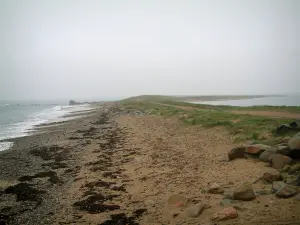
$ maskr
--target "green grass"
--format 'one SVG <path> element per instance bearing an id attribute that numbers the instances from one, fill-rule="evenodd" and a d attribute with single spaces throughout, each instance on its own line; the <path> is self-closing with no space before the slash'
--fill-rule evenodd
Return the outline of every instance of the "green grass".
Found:
<path id="1" fill-rule="evenodd" d="M 262 143 L 270 144 L 277 143 L 283 136 L 292 135 L 295 133 L 290 133 L 280 136 L 276 135 L 276 129 L 279 125 L 292 122 L 292 119 L 281 119 L 259 116 L 240 114 L 234 114 L 229 111 L 227 107 L 201 106 L 196 105 L 195 109 L 188 109 L 176 108 L 176 106 L 190 106 L 191 103 L 185 103 L 166 100 L 160 102 L 168 105 L 163 105 L 152 102 L 140 100 L 140 101 L 125 100 L 120 102 L 127 108 L 136 110 L 137 109 L 144 110 L 149 114 L 167 117 L 175 116 L 187 125 L 197 125 L 205 128 L 220 127 L 224 128 L 234 137 L 237 142 L 241 142 L 249 140 L 258 141 Z"/>
<path id="2" fill-rule="evenodd" d="M 179 106 L 191 107 L 201 109 L 225 110 L 229 111 L 242 110 L 250 110 L 279 111 L 291 112 L 300 113 L 300 106 L 262 106 L 240 107 L 236 106 L 218 105 L 219 106 L 200 104 L 196 104 L 188 102 L 185 101 L 185 97 L 168 96 L 156 95 L 142 95 L 144 96 L 140 96 L 129 98 L 122 101 L 127 101 L 131 102 L 135 101 L 150 102 L 155 102 L 172 105 Z M 208 97 L 210 96 L 205 96 Z"/>

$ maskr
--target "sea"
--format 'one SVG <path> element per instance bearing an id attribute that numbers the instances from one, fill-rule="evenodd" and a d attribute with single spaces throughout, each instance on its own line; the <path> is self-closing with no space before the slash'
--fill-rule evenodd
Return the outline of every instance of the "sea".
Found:
<path id="1" fill-rule="evenodd" d="M 192 102 L 193 103 L 198 104 L 219 105 L 239 106 L 243 107 L 254 106 L 300 106 L 300 95 L 296 94 L 298 95 L 279 96 L 269 97 L 253 98 L 249 99 L 229 100 L 212 101 Z"/>
<path id="2" fill-rule="evenodd" d="M 31 131 L 33 130 L 36 125 L 47 123 L 58 122 L 66 120 L 72 119 L 72 117 L 64 117 L 67 115 L 74 112 L 91 109 L 92 107 L 88 104 L 69 106 L 67 102 L 55 103 L 48 102 L 46 103 L 15 102 L 10 102 L 0 101 L 0 151 L 6 150 L 13 146 L 13 142 L 7 141 L 4 140 L 8 139 L 25 136 Z"/>

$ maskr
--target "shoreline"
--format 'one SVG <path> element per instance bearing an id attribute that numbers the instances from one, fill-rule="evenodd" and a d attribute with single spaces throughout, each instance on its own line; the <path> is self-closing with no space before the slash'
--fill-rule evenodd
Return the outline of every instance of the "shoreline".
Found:
<path id="1" fill-rule="evenodd" d="M 64 215 L 60 214 L 61 199 L 57 199 L 57 196 L 62 196 L 66 188 L 68 189 L 78 174 L 81 162 L 83 150 L 91 142 L 92 134 L 86 127 L 94 127 L 93 122 L 97 121 L 104 109 L 99 108 L 92 113 L 88 113 L 82 117 L 62 122 L 53 126 L 49 125 L 37 127 L 35 131 L 28 136 L 19 137 L 7 140 L 15 142 L 9 150 L 0 151 L 0 189 L 1 193 L 0 210 L 0 221 L 6 224 L 51 224 L 55 221 L 63 222 Z M 84 129 L 87 134 L 79 132 Z M 74 210 L 72 204 L 70 209 Z"/>
<path id="2" fill-rule="evenodd" d="M 211 220 L 213 214 L 224 208 L 220 204 L 224 195 L 208 193 L 206 189 L 216 182 L 229 192 L 245 181 L 255 182 L 266 172 L 275 172 L 274 168 L 266 167 L 266 163 L 242 159 L 228 161 L 227 156 L 229 150 L 235 147 L 234 139 L 223 127 L 204 128 L 200 126 L 189 126 L 174 116 L 152 115 L 148 110 L 130 106 L 126 107 L 121 103 L 105 104 L 94 112 L 80 118 L 38 127 L 37 132 L 30 136 L 16 138 L 12 149 L 0 152 L 0 223 L 13 225 L 22 224 L 44 225 L 58 224 L 109 225 L 124 224 L 132 225 L 191 224 L 213 224 Z M 258 195 L 257 200 L 248 202 L 236 202 L 239 216 L 236 220 L 220 221 L 221 225 L 242 224 L 249 225 L 255 224 L 274 225 L 280 218 L 283 224 L 297 224 L 300 220 L 299 207 L 293 199 L 278 199 L 271 195 Z M 203 202 L 208 205 L 199 218 L 186 215 L 186 207 Z M 267 190 L 270 186 L 258 183 L 254 185 L 255 191 Z M 177 205 L 178 199 L 186 202 L 185 206 Z M 162 111 L 168 106 L 163 106 Z"/>

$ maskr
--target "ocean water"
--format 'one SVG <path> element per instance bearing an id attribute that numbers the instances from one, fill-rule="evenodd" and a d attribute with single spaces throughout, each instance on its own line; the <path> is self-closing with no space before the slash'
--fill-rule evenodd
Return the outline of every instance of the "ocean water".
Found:
<path id="1" fill-rule="evenodd" d="M 0 102 L 0 151 L 10 148 L 14 144 L 11 142 L 3 141 L 3 140 L 11 138 L 26 136 L 30 130 L 34 129 L 34 126 L 45 123 L 56 122 L 66 120 L 71 118 L 64 118 L 62 117 L 75 111 L 88 110 L 92 108 L 88 105 L 80 105 L 72 106 L 61 104 L 52 104 L 50 103 L 44 104 L 16 103 Z"/>
<path id="2" fill-rule="evenodd" d="M 196 102 L 192 102 L 192 103 L 199 104 L 218 105 L 240 106 L 245 106 L 243 107 L 252 106 L 259 106 L 263 105 L 276 106 L 300 106 L 300 95 L 293 95 L 289 96 L 277 97 L 255 98 L 251 99 L 231 100 L 213 101 Z"/>

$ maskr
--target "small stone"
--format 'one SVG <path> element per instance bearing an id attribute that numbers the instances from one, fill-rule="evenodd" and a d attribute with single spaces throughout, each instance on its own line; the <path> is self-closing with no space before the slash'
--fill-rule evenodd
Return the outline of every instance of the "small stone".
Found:
<path id="1" fill-rule="evenodd" d="M 231 191 L 228 191 L 224 192 L 223 197 L 224 195 L 224 199 L 233 199 L 233 192 Z"/>
<path id="2" fill-rule="evenodd" d="M 292 165 L 289 171 L 288 172 L 289 174 L 293 174 L 298 171 L 300 171 L 300 164 L 299 163 L 297 164 Z"/>
<path id="3" fill-rule="evenodd" d="M 217 213 L 213 214 L 212 220 L 215 221 L 219 221 L 231 219 L 237 218 L 238 216 L 236 209 L 233 207 L 228 207 Z"/>
<path id="4" fill-rule="evenodd" d="M 286 165 L 279 171 L 282 173 L 288 173 L 291 168 L 291 166 L 290 165 Z"/>
<path id="5" fill-rule="evenodd" d="M 239 200 L 248 201 L 252 200 L 256 198 L 252 185 L 248 184 L 244 184 L 236 188 L 233 193 L 233 199 L 235 200 Z"/>
<path id="6" fill-rule="evenodd" d="M 290 184 L 297 186 L 297 182 L 299 178 L 299 176 L 297 175 L 288 175 L 285 179 L 285 183 Z"/>
<path id="7" fill-rule="evenodd" d="M 285 186 L 278 191 L 276 192 L 276 196 L 280 198 L 288 198 L 292 197 L 297 194 L 297 189 L 296 187 L 292 185 L 286 184 Z"/>
<path id="8" fill-rule="evenodd" d="M 285 155 L 289 155 L 290 154 L 290 150 L 288 146 L 277 146 L 277 153 Z"/>
<path id="9" fill-rule="evenodd" d="M 169 197 L 168 202 L 171 205 L 178 207 L 182 207 L 186 205 L 187 201 L 187 200 L 184 196 L 178 195 L 173 195 Z"/>
<path id="10" fill-rule="evenodd" d="M 152 200 L 145 200 L 144 202 L 146 206 L 154 207 L 155 206 L 155 202 Z"/>
<path id="11" fill-rule="evenodd" d="M 283 137 L 280 141 L 282 143 L 288 143 L 288 141 L 292 138 L 288 136 L 287 137 Z"/>
<path id="12" fill-rule="evenodd" d="M 294 199 L 297 201 L 300 201 L 300 193 L 296 194 L 298 195 L 295 195 Z"/>
<path id="13" fill-rule="evenodd" d="M 86 140 L 86 142 L 85 140 L 86 144 L 91 144 L 93 142 L 90 140 Z"/>
<path id="14" fill-rule="evenodd" d="M 264 162 L 271 162 L 271 157 L 270 159 L 271 155 L 275 154 L 275 152 L 269 151 L 265 151 L 259 155 L 259 159 Z"/>
<path id="15" fill-rule="evenodd" d="M 281 176 L 279 172 L 274 172 L 272 173 L 264 173 L 262 177 L 260 178 L 263 180 L 269 183 L 273 183 L 275 181 L 281 180 Z"/>
<path id="16" fill-rule="evenodd" d="M 290 157 L 284 155 L 278 154 L 274 154 L 270 156 L 272 167 L 276 169 L 281 169 L 286 165 L 287 165 L 291 164 L 292 160 Z"/>
<path id="17" fill-rule="evenodd" d="M 246 147 L 238 147 L 233 149 L 228 153 L 228 157 L 230 161 L 231 160 L 239 158 L 244 158 L 245 148 Z"/>
<path id="18" fill-rule="evenodd" d="M 275 181 L 277 182 L 273 182 L 272 187 L 272 192 L 275 193 L 279 191 L 281 189 L 286 185 L 283 181 Z"/>
<path id="19" fill-rule="evenodd" d="M 189 207 L 185 210 L 187 216 L 190 217 L 197 217 L 202 213 L 205 208 L 205 205 L 201 203 L 197 203 L 199 204 L 193 205 Z"/>
<path id="20" fill-rule="evenodd" d="M 224 193 L 224 189 L 219 185 L 215 183 L 214 183 L 209 187 L 208 192 L 214 194 L 222 194 Z"/>
<path id="21" fill-rule="evenodd" d="M 285 181 L 289 175 L 287 174 L 289 173 L 281 173 L 282 180 Z"/>

